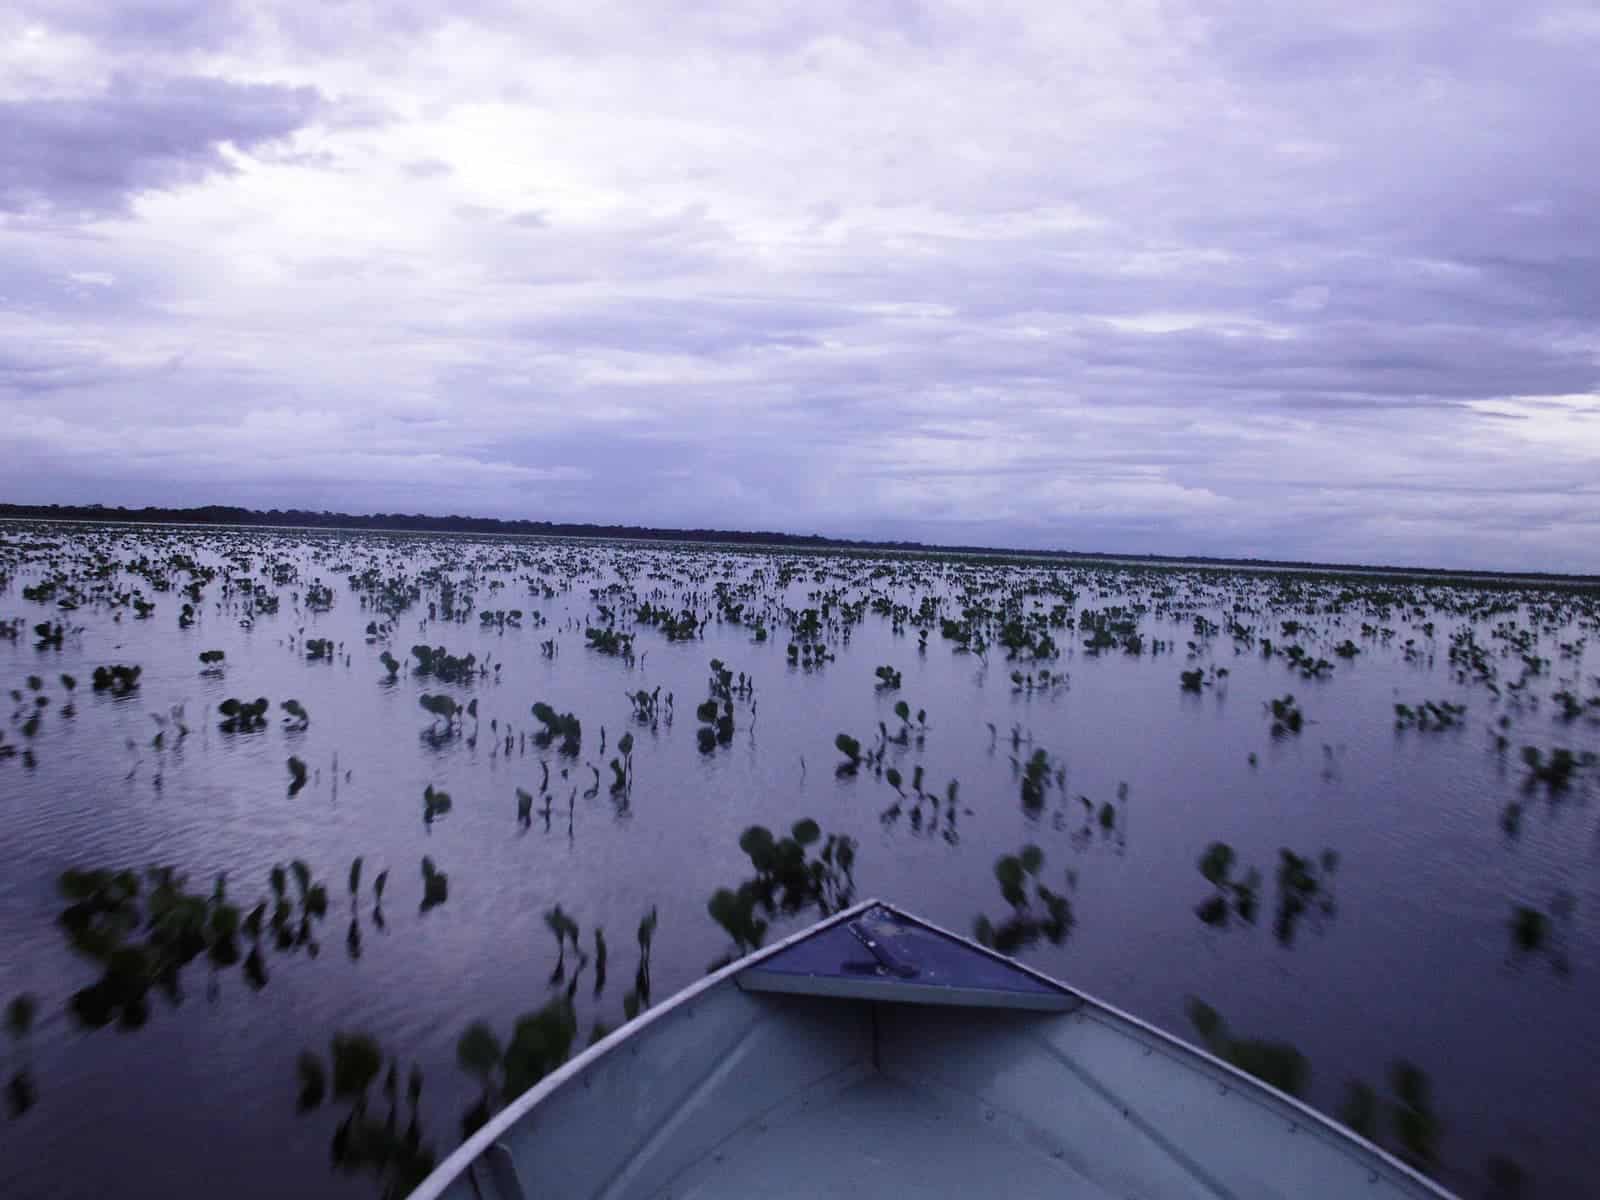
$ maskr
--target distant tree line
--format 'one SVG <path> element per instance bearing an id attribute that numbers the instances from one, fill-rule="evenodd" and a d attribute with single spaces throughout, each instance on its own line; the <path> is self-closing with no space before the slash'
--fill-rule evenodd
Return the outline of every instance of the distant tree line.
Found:
<path id="1" fill-rule="evenodd" d="M 1528 579 L 1598 586 L 1600 577 L 1532 572 L 1476 571 L 1201 556 L 1171 556 L 1059 550 L 1019 550 L 978 546 L 944 546 L 911 541 L 860 540 L 769 531 L 663 528 L 448 515 L 381 513 L 363 515 L 298 509 L 257 510 L 221 504 L 186 508 L 0 503 L 0 519 L 79 521 L 115 523 L 280 527 L 610 539 L 773 546 L 801 548 L 997 556 L 1033 560 L 1044 559 L 1117 560 L 1155 565 L 1212 565 L 1254 569 L 1291 568 L 1335 573 L 1357 571 L 1416 576 L 1517 580 Z"/>

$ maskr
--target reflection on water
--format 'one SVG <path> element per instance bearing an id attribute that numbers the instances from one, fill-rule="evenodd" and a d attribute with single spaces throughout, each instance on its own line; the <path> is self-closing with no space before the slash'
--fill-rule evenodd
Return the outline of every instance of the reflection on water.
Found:
<path id="1" fill-rule="evenodd" d="M 5 1030 L 10 1043 L 6 1071 L 6 1094 L 8 1114 L 13 1118 L 23 1116 L 37 1100 L 37 1087 L 32 1075 L 29 1060 L 28 1040 L 37 1012 L 37 998 L 28 993 L 23 993 L 13 997 L 7 1004 L 5 1012 Z"/>
<path id="2" fill-rule="evenodd" d="M 6 525 L 0 535 L 0 685 L 12 704 L 0 728 L 0 943 L 20 948 L 4 1057 L 10 1135 L 30 1138 L 24 1154 L 0 1154 L 0 1192 L 31 1196 L 81 1176 L 83 1195 L 194 1164 L 175 1195 L 232 1172 L 240 1194 L 334 1186 L 273 1114 L 233 1124 L 228 1154 L 199 1138 L 175 1155 L 104 1108 L 101 1059 L 175 1114 L 172 1125 L 248 1104 L 297 1076 L 309 1123 L 335 1110 L 334 1163 L 365 1191 L 396 1190 L 553 1064 L 650 1004 L 654 970 L 669 988 L 853 899 L 858 887 L 953 925 L 1168 1026 L 1184 1027 L 1176 996 L 1201 991 L 1229 1012 L 1269 1013 L 1294 1043 L 1238 1037 L 1212 1008 L 1189 1008 L 1190 1030 L 1217 1053 L 1296 1089 L 1469 1195 L 1564 1194 L 1600 1170 L 1581 1117 L 1600 1097 L 1569 1065 L 1600 1053 L 1600 1019 L 1577 993 L 1598 946 L 1589 878 L 1600 733 L 1600 601 L 1585 589 L 1441 579 L 472 539 Z M 347 863 L 348 915 L 340 898 L 307 865 Z M 604 932 L 637 924 L 631 976 Z M 210 1058 L 235 1064 L 170 1089 L 164 1080 Z M 1352 1063 L 1344 1078 L 1312 1080 L 1310 1060 Z M 674 936 L 650 966 L 658 910 Z M 213 1003 L 177 1009 L 198 982 Z M 632 985 L 607 1008 L 608 975 Z M 329 921 L 346 954 L 322 954 Z"/>

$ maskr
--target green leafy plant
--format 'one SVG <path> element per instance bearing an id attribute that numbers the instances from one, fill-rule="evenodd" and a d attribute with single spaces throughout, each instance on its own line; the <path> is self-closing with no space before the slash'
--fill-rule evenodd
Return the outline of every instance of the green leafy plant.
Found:
<path id="1" fill-rule="evenodd" d="M 421 861 L 421 872 L 423 881 L 424 895 L 419 907 L 419 913 L 424 914 L 446 902 L 448 898 L 448 876 L 437 869 L 431 858 L 425 856 Z"/>
<path id="2" fill-rule="evenodd" d="M 234 698 L 227 699 L 219 704 L 219 711 L 224 719 L 220 724 L 222 731 L 231 733 L 256 731 L 265 728 L 267 722 L 266 715 L 270 705 L 269 701 L 263 697 L 250 702 L 241 701 Z"/>
<path id="3" fill-rule="evenodd" d="M 1310 1082 L 1310 1066 L 1304 1055 L 1294 1046 L 1286 1042 L 1241 1038 L 1233 1035 L 1217 1010 L 1192 995 L 1186 1002 L 1187 1014 L 1207 1050 L 1217 1057 L 1292 1096 L 1303 1097 Z"/>
<path id="4" fill-rule="evenodd" d="M 1253 925 L 1258 909 L 1258 893 L 1261 882 L 1260 872 L 1252 867 L 1237 877 L 1233 876 L 1236 856 L 1233 846 L 1222 842 L 1212 842 L 1199 858 L 1198 867 L 1201 874 L 1215 889 L 1215 893 L 1195 907 L 1196 914 L 1206 925 L 1225 928 L 1234 917 Z"/>
<path id="5" fill-rule="evenodd" d="M 974 921 L 974 939 L 980 944 L 1012 956 L 1044 939 L 1057 946 L 1066 939 L 1075 923 L 1069 895 L 1075 881 L 1069 872 L 1065 890 L 1055 891 L 1039 880 L 1046 856 L 1037 845 L 1028 844 L 1016 854 L 1002 856 L 995 863 L 994 874 L 1003 898 L 1011 908 L 1011 914 L 997 925 L 986 916 L 979 915 Z"/>
<path id="6" fill-rule="evenodd" d="M 431 826 L 435 820 L 451 811 L 452 801 L 448 793 L 435 789 L 430 783 L 424 790 L 424 821 L 426 826 Z M 424 870 L 425 876 L 430 872 Z"/>
<path id="7" fill-rule="evenodd" d="M 723 962 L 760 947 L 772 917 L 793 915 L 813 906 L 823 915 L 848 907 L 854 896 L 855 839 L 830 833 L 824 842 L 819 824 L 804 818 L 793 825 L 789 835 L 780 839 L 764 826 L 751 826 L 742 833 L 739 844 L 755 871 L 755 876 L 731 888 L 719 888 L 707 904 L 711 917 L 732 937 L 737 951 Z M 811 848 L 820 844 L 813 856 Z"/>
<path id="8" fill-rule="evenodd" d="M 1301 732 L 1305 720 L 1292 694 L 1279 699 L 1270 700 L 1269 705 L 1272 719 L 1271 726 L 1271 733 L 1274 738 Z"/>
<path id="9" fill-rule="evenodd" d="M 559 713 L 544 701 L 532 705 L 532 715 L 544 726 L 534 737 L 536 745 L 547 748 L 553 743 L 557 744 L 559 754 L 575 758 L 581 751 L 582 732 L 580 720 L 572 713 Z"/>
<path id="10" fill-rule="evenodd" d="M 136 665 L 109 665 L 95 668 L 92 678 L 93 689 L 98 692 L 108 692 L 114 696 L 126 695 L 137 689 L 142 668 Z"/>

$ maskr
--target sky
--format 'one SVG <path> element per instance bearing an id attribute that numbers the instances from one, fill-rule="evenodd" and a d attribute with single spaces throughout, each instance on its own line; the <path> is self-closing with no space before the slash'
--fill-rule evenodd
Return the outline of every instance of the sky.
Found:
<path id="1" fill-rule="evenodd" d="M 232 504 L 731 528 L 1020 547 L 1600 572 L 1600 8 L 1591 3 L 884 0 L 706 3 L 483 0 L 11 0 L 0 8 L 0 500 L 37 503 Z"/>

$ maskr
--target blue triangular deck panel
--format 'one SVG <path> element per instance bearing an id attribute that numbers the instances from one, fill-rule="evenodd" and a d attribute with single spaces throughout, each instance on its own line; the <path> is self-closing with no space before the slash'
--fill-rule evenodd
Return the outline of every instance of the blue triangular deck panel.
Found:
<path id="1" fill-rule="evenodd" d="M 905 1004 L 927 1004 L 1055 1011 L 1069 1011 L 1082 1002 L 1073 991 L 1004 957 L 946 933 L 879 903 L 851 919 L 827 926 L 737 974 L 738 987 L 750 992 L 777 992 Z"/>

